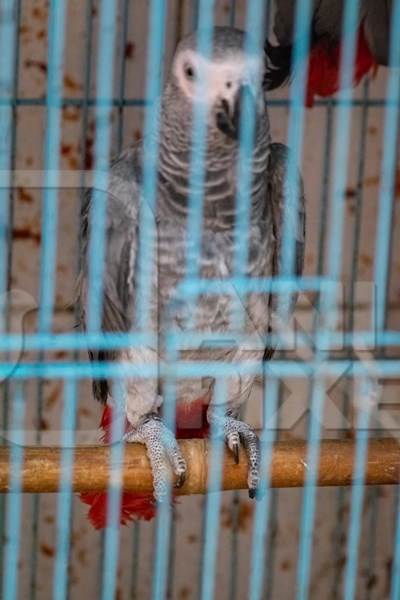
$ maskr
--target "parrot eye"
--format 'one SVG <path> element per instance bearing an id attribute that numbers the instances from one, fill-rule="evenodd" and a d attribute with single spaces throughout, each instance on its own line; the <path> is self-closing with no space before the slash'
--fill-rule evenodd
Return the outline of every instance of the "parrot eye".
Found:
<path id="1" fill-rule="evenodd" d="M 184 68 L 185 76 L 186 74 L 187 79 L 192 80 L 193 80 L 195 76 L 195 72 L 193 68 L 190 64 L 186 64 Z"/>

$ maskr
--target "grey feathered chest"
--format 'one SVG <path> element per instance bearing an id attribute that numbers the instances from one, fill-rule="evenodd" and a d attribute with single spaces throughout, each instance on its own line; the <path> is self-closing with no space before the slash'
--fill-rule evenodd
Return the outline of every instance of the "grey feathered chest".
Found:
<path id="1" fill-rule="evenodd" d="M 185 276 L 187 254 L 194 251 L 188 225 L 188 186 L 181 172 L 178 186 L 173 179 L 166 181 L 162 176 L 158 190 L 156 265 L 155 289 L 153 310 L 158 311 L 158 325 L 161 334 L 165 334 L 171 328 L 187 329 L 189 325 L 200 331 L 224 332 L 235 329 L 232 312 L 237 302 L 243 307 L 245 316 L 242 332 L 253 333 L 255 323 L 259 333 L 266 334 L 268 327 L 268 298 L 267 294 L 247 296 L 231 288 L 230 293 L 217 293 L 197 296 L 191 304 L 180 291 L 180 284 Z M 236 210 L 236 188 L 233 176 L 236 165 L 235 156 L 222 167 L 207 173 L 203 203 L 203 219 L 200 251 L 197 256 L 198 277 L 222 282 L 235 275 L 234 259 L 235 245 L 235 222 L 242 217 Z M 257 169 L 254 174 L 249 201 L 250 226 L 247 243 L 247 267 L 245 275 L 251 277 L 269 277 L 272 273 L 274 245 L 272 219 L 267 200 L 267 181 L 265 176 L 268 158 L 268 148 L 260 147 L 255 164 Z"/>
<path id="2" fill-rule="evenodd" d="M 186 271 L 187 253 L 193 252 L 192 241 L 188 227 L 188 186 L 181 172 L 176 183 L 173 177 L 166 181 L 162 176 L 159 186 L 157 221 L 156 277 L 154 283 L 153 307 L 154 315 L 158 314 L 158 328 L 160 335 L 160 355 L 165 358 L 164 350 L 165 336 L 172 330 L 187 331 L 191 329 L 204 333 L 207 340 L 207 332 L 220 333 L 230 341 L 227 345 L 200 346 L 183 351 L 180 356 L 184 360 L 261 360 L 264 351 L 262 342 L 243 346 L 237 339 L 237 333 L 263 338 L 268 331 L 270 316 L 268 294 L 242 294 L 232 286 L 227 290 L 210 294 L 196 296 L 190 301 L 180 290 Z M 235 220 L 242 218 L 236 209 L 236 187 L 235 182 L 236 156 L 232 156 L 232 160 L 206 173 L 203 203 L 203 215 L 200 251 L 197 255 L 198 277 L 222 283 L 235 275 Z M 256 160 L 248 166 L 254 169 L 249 204 L 250 224 L 247 243 L 247 266 L 245 275 L 249 277 L 268 277 L 272 275 L 274 255 L 274 234 L 271 211 L 267 202 L 268 186 L 266 175 L 269 152 L 266 144 L 257 149 Z M 205 395 L 212 385 L 212 379 L 181 381 L 178 386 L 178 398 L 188 400 Z M 229 387 L 230 405 L 237 406 L 245 400 L 251 388 L 252 378 L 234 378 Z"/>

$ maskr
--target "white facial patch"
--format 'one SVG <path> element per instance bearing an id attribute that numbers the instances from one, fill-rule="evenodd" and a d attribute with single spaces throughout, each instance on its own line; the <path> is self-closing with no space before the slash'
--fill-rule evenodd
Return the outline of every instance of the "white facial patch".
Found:
<path id="1" fill-rule="evenodd" d="M 195 102 L 205 102 L 211 107 L 223 99 L 231 103 L 241 85 L 249 85 L 257 96 L 259 91 L 263 68 L 262 60 L 255 56 L 247 57 L 242 53 L 232 53 L 223 59 L 208 60 L 191 50 L 187 50 L 178 55 L 173 66 L 173 71 L 179 86 L 186 96 Z"/>

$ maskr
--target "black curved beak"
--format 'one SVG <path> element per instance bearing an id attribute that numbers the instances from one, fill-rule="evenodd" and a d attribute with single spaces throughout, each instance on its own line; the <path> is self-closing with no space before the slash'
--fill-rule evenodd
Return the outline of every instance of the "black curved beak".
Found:
<path id="1" fill-rule="evenodd" d="M 243 111 L 243 106 L 245 102 L 253 110 L 255 106 L 255 99 L 253 94 L 249 85 L 242 85 L 236 94 L 232 105 L 225 99 L 222 100 L 221 105 L 216 115 L 216 124 L 219 130 L 233 140 L 238 140 L 239 136 L 240 119 Z"/>

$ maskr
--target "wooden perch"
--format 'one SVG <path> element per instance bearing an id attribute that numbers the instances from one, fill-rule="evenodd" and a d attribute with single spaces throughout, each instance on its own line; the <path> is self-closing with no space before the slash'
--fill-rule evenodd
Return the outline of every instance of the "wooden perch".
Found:
<path id="1" fill-rule="evenodd" d="M 24 451 L 24 460 L 22 472 L 22 488 L 24 492 L 40 493 L 57 491 L 59 486 L 61 449 L 46 447 L 37 448 L 26 447 Z M 76 447 L 74 454 L 73 489 L 77 492 L 99 490 L 104 490 L 108 487 L 109 475 L 110 446 L 105 446 Z M 321 442 L 319 473 L 318 482 L 320 486 L 348 486 L 352 480 L 355 445 L 354 441 L 339 441 L 327 440 Z M 303 485 L 307 466 L 307 444 L 303 441 L 278 442 L 274 445 L 271 482 L 273 487 L 298 487 Z M 365 478 L 366 484 L 394 484 L 400 482 L 400 444 L 394 439 L 370 439 Z M 180 494 L 204 494 L 207 490 L 207 480 L 209 449 L 209 440 L 182 440 L 180 444 L 188 465 L 188 473 L 186 482 L 182 489 L 176 491 Z M 150 467 L 144 447 L 137 444 L 128 444 L 125 448 L 123 464 L 123 481 L 125 490 L 148 491 L 153 488 Z M 246 489 L 247 463 L 245 454 L 241 450 L 239 466 L 235 464 L 231 453 L 225 451 L 222 486 L 223 490 Z M 0 448 L 0 493 L 9 491 L 10 455 L 10 448 Z"/>

